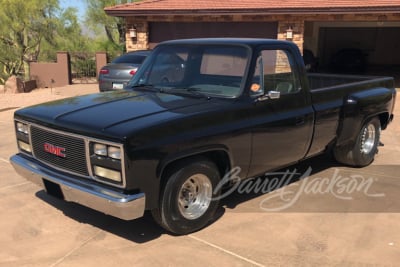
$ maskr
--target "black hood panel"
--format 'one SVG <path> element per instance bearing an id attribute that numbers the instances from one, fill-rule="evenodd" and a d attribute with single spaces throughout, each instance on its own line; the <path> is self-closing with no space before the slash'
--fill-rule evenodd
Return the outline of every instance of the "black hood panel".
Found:
<path id="1" fill-rule="evenodd" d="M 154 115 L 189 107 L 190 113 L 196 112 L 196 106 L 206 104 L 210 102 L 207 98 L 189 97 L 184 96 L 159 93 L 155 93 L 124 91 L 104 93 L 69 98 L 25 108 L 17 111 L 16 115 L 29 120 L 35 122 L 53 125 L 81 132 L 105 132 L 108 128 L 137 119 L 142 119 L 146 117 L 150 120 L 157 120 L 157 116 Z M 204 110 L 203 106 L 200 110 Z"/>

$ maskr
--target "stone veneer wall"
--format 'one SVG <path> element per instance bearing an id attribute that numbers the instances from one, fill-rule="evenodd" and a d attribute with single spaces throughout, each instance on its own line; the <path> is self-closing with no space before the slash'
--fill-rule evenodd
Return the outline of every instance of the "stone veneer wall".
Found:
<path id="1" fill-rule="evenodd" d="M 130 18 L 127 18 L 126 41 L 126 45 L 127 51 L 131 51 L 142 50 L 148 49 L 149 33 L 149 25 L 147 21 L 137 21 Z M 137 37 L 133 39 L 134 38 L 130 38 L 129 33 L 129 29 L 133 27 L 133 26 L 136 28 L 137 32 Z"/>
<path id="2" fill-rule="evenodd" d="M 251 15 L 219 15 L 199 16 L 195 15 L 191 16 L 176 15 L 166 16 L 154 16 L 132 17 L 127 17 L 126 21 L 127 27 L 126 43 L 127 51 L 131 51 L 144 49 L 148 49 L 149 37 L 149 26 L 148 22 L 180 22 L 199 22 L 203 21 L 224 22 L 230 21 L 235 22 L 239 21 L 260 22 L 271 22 L 278 21 L 278 30 L 277 39 L 282 40 L 286 40 L 286 31 L 289 26 L 293 28 L 293 37 L 292 41 L 298 45 L 301 52 L 303 48 L 304 38 L 305 22 L 319 21 L 340 22 L 350 21 L 365 22 L 381 22 L 400 21 L 400 14 L 394 14 L 372 13 L 370 14 L 359 14 L 311 15 Z M 133 25 L 135 25 L 137 32 L 137 39 L 130 39 L 128 29 Z"/>

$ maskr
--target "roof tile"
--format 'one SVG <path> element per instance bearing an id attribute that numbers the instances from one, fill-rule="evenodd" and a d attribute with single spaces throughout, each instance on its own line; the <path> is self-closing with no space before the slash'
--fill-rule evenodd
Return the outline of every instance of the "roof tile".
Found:
<path id="1" fill-rule="evenodd" d="M 274 10 L 286 9 L 290 10 L 303 9 L 323 9 L 370 8 L 386 8 L 395 7 L 400 8 L 400 0 L 333 0 L 329 1 L 325 0 L 194 0 L 190 1 L 186 0 L 145 0 L 143 1 L 118 5 L 106 8 L 105 11 L 150 11 L 154 10 L 165 11 L 189 11 L 187 10 L 197 11 L 204 10 L 202 11 L 212 10 L 216 11 L 221 10 L 247 10 L 251 9 Z"/>

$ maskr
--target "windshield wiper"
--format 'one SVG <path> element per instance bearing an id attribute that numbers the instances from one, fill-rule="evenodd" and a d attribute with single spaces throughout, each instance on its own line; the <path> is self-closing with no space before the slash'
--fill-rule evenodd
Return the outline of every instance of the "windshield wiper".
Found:
<path id="1" fill-rule="evenodd" d="M 164 92 L 169 93 L 184 93 L 193 95 L 201 97 L 205 97 L 209 99 L 211 98 L 208 94 L 201 92 L 200 89 L 196 88 L 184 87 L 181 88 L 179 87 L 175 88 L 169 88 L 165 90 L 164 91 Z"/>
<path id="2" fill-rule="evenodd" d="M 143 90 L 155 92 L 163 92 L 163 89 L 155 87 L 154 85 L 150 84 L 137 84 L 129 87 L 131 88 L 129 89 Z"/>
<path id="3" fill-rule="evenodd" d="M 191 88 L 179 87 L 175 88 L 155 87 L 154 85 L 150 84 L 137 84 L 130 87 L 131 89 L 148 90 L 161 93 L 172 94 L 188 94 L 200 97 L 205 97 L 209 99 L 211 98 L 209 95 L 199 91 L 201 90 L 197 88 Z"/>
<path id="4" fill-rule="evenodd" d="M 133 89 L 145 90 L 159 93 L 169 93 L 170 88 L 158 87 L 157 85 L 157 87 L 151 84 L 138 84 L 130 87 Z"/>
<path id="5" fill-rule="evenodd" d="M 131 88 L 134 89 L 132 88 L 146 89 L 150 88 L 154 88 L 154 85 L 150 84 L 146 84 L 142 83 L 144 84 L 137 84 L 129 87 Z"/>

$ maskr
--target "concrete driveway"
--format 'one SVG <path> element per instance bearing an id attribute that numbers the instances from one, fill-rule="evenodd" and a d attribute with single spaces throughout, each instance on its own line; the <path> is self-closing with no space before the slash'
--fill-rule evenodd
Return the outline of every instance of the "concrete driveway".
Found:
<path id="1" fill-rule="evenodd" d="M 210 266 L 400 266 L 400 104 L 396 107 L 397 119 L 381 137 L 385 146 L 380 148 L 376 161 L 368 168 L 354 169 L 338 165 L 328 156 L 321 156 L 288 168 L 289 173 L 280 178 L 281 184 L 277 183 L 276 174 L 270 175 L 268 184 L 258 179 L 240 186 L 239 193 L 231 194 L 222 200 L 218 219 L 206 228 L 190 235 L 177 237 L 166 233 L 155 224 L 149 214 L 140 219 L 126 222 L 71 203 L 66 203 L 47 195 L 36 186 L 26 181 L 15 173 L 8 160 L 16 151 L 12 115 L 15 108 L 67 96 L 97 91 L 97 85 L 76 85 L 53 89 L 45 89 L 22 95 L 0 95 L 0 215 L 0 266 Z M 300 175 L 306 173 L 311 166 L 310 177 L 299 179 Z"/>

